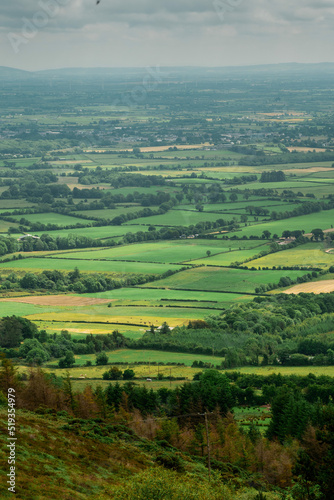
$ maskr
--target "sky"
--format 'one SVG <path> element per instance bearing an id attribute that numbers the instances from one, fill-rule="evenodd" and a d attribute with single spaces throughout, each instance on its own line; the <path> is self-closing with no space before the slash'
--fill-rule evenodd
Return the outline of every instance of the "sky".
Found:
<path id="1" fill-rule="evenodd" d="M 31 71 L 68 67 L 217 66 L 232 66 L 295 62 L 334 62 L 334 0 L 126 0 L 103 0 L 97 5 L 95 0 L 0 0 L 0 66 L 7 66 Z"/>

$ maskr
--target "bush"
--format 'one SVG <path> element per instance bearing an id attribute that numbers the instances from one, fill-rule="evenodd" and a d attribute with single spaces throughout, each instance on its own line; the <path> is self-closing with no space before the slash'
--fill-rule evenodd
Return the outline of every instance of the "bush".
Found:
<path id="1" fill-rule="evenodd" d="M 118 368 L 114 366 L 107 371 L 103 373 L 103 379 L 106 380 L 120 380 L 122 377 L 122 371 Z M 131 371 L 132 373 L 132 370 L 125 370 L 127 371 Z"/>
<path id="2" fill-rule="evenodd" d="M 96 355 L 96 365 L 107 365 L 108 363 L 108 357 L 106 353 L 104 352 L 102 352 Z"/>

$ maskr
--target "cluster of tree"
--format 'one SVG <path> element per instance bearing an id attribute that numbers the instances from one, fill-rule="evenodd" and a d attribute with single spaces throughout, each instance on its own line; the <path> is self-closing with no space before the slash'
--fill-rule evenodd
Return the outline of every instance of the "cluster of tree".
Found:
<path id="1" fill-rule="evenodd" d="M 122 379 L 126 380 L 130 380 L 134 379 L 135 375 L 135 373 L 132 369 L 128 369 L 124 370 L 124 372 L 117 367 L 116 366 L 112 366 L 108 371 L 104 372 L 102 378 L 105 380 L 118 380 Z"/>
<path id="2" fill-rule="evenodd" d="M 282 182 L 286 180 L 286 177 L 283 171 L 263 171 L 260 178 L 260 182 L 266 183 L 269 182 Z"/>
<path id="3" fill-rule="evenodd" d="M 137 285 L 165 278 L 188 268 L 185 267 L 175 270 L 169 270 L 161 275 L 147 275 L 140 274 L 119 278 L 101 273 L 81 273 L 77 267 L 73 271 L 66 274 L 58 270 L 45 270 L 39 274 L 27 272 L 22 276 L 18 276 L 13 272 L 5 277 L 0 277 L 0 289 L 46 290 L 66 292 L 64 291 L 73 291 L 77 293 L 95 293 L 124 287 Z"/>
<path id="4" fill-rule="evenodd" d="M 239 160 L 239 165 L 249 165 L 253 166 L 270 165 L 282 164 L 297 163 L 308 163 L 313 162 L 334 161 L 334 153 L 330 151 L 326 152 L 311 152 L 305 153 L 299 152 L 287 153 L 275 155 L 258 155 L 248 156 L 244 157 Z"/>
<path id="5" fill-rule="evenodd" d="M 253 302 L 232 306 L 218 316 L 212 315 L 206 319 L 205 324 L 199 324 L 189 323 L 188 327 L 184 326 L 175 328 L 162 334 L 158 331 L 145 333 L 141 339 L 129 341 L 129 347 L 140 349 L 146 349 L 150 348 L 175 352 L 189 352 L 197 354 L 215 355 L 224 358 L 219 368 L 231 368 L 248 364 L 253 365 L 321 365 L 334 363 L 332 353 L 334 346 L 329 336 L 325 342 L 323 335 L 334 330 L 334 321 L 331 315 L 334 311 L 334 293 L 317 295 L 311 294 L 288 295 L 284 294 L 264 297 L 256 297 Z M 312 342 L 308 344 L 308 351 L 300 339 L 307 340 L 314 340 L 321 341 L 322 345 L 321 351 L 313 349 L 309 346 L 321 345 Z"/>
<path id="6" fill-rule="evenodd" d="M 109 168 L 104 169 L 99 166 L 94 170 L 88 169 L 84 169 L 80 172 L 78 180 L 80 184 L 86 185 L 89 184 L 93 184 L 110 183 L 111 186 L 115 188 L 126 187 L 139 187 L 162 186 L 166 186 L 166 180 L 163 176 L 153 175 L 144 175 L 136 173 L 131 173 L 131 174 L 115 172 Z"/>
<path id="7" fill-rule="evenodd" d="M 24 318 L 14 316 L 3 318 L 0 323 L 0 350 L 9 358 L 19 358 L 32 365 L 40 365 L 48 361 L 52 358 L 61 358 L 58 366 L 62 368 L 74 366 L 75 362 L 74 355 L 92 354 L 97 353 L 97 364 L 107 364 L 108 360 L 105 353 L 106 349 L 107 351 L 123 348 L 127 345 L 127 339 L 116 330 L 109 334 L 101 335 L 88 335 L 83 340 L 72 339 L 71 335 L 68 331 L 64 330 L 59 334 L 49 334 L 44 330 L 39 331 L 35 324 Z"/>

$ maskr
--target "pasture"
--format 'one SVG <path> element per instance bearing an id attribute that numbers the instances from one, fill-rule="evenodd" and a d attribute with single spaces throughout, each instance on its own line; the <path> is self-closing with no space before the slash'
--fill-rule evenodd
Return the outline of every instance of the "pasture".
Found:
<path id="1" fill-rule="evenodd" d="M 257 271 L 212 267 L 200 267 L 187 270 L 162 280 L 150 284 L 150 286 L 167 288 L 204 290 L 213 291 L 235 292 L 248 293 L 254 293 L 256 287 L 262 284 L 274 283 L 278 283 L 281 277 L 288 276 L 292 279 L 294 279 L 305 274 L 305 271 Z"/>
<path id="2" fill-rule="evenodd" d="M 77 259 L 100 260 L 113 260 L 118 261 L 122 260 L 142 262 L 177 263 L 183 262 L 187 260 L 197 259 L 206 257 L 208 251 L 212 254 L 216 254 L 222 252 L 227 252 L 231 249 L 239 250 L 255 246 L 259 247 L 259 242 L 249 241 L 235 241 L 196 239 L 174 240 L 168 240 L 146 243 L 148 242 L 138 243 L 108 248 L 109 249 L 92 249 L 88 251 L 81 250 L 76 252 L 70 252 L 53 254 L 55 258 Z"/>
<path id="3" fill-rule="evenodd" d="M 164 214 L 139 218 L 135 220 L 136 224 L 140 225 L 171 226 L 185 226 L 194 225 L 200 222 L 210 221 L 214 223 L 217 219 L 221 218 L 220 214 L 207 212 L 195 212 L 191 210 L 171 210 Z M 134 224 L 133 220 L 131 224 Z M 138 231 L 140 230 L 138 227 Z"/>
<path id="4" fill-rule="evenodd" d="M 328 211 L 323 211 L 286 219 L 250 224 L 246 227 L 240 228 L 236 233 L 239 238 L 245 236 L 249 237 L 249 236 L 254 235 L 260 237 L 264 230 L 270 230 L 271 235 L 276 234 L 281 237 L 282 232 L 286 230 L 294 231 L 295 230 L 303 230 L 307 233 L 316 228 L 327 229 L 334 225 L 334 210 L 326 210 Z"/>
<path id="5" fill-rule="evenodd" d="M 311 242 L 292 249 L 284 250 L 280 252 L 268 255 L 251 261 L 247 263 L 247 267 L 267 267 L 271 268 L 274 266 L 304 266 L 326 268 L 334 264 L 334 255 L 325 251 L 325 245 L 321 242 Z"/>
<path id="6" fill-rule="evenodd" d="M 177 271 L 181 266 L 169 264 L 136 263 L 115 261 L 81 260 L 61 257 L 57 254 L 50 258 L 30 258 L 4 263 L 0 263 L 0 269 L 8 269 L 19 270 L 23 269 L 30 272 L 37 272 L 47 270 L 73 271 L 76 266 L 81 272 L 97 273 L 105 273 L 117 275 L 134 274 L 162 274 L 169 270 Z"/>
<path id="7" fill-rule="evenodd" d="M 54 224 L 62 227 L 71 225 L 82 224 L 89 225 L 91 221 L 80 219 L 76 217 L 50 212 L 45 213 L 33 214 L 28 214 L 13 216 L 18 222 L 23 218 L 27 220 L 31 223 L 35 223 L 39 222 L 45 224 Z"/>
<path id="8" fill-rule="evenodd" d="M 110 226 L 93 227 L 85 228 L 81 228 L 57 230 L 48 231 L 48 234 L 53 237 L 66 237 L 70 235 L 77 236 L 88 236 L 93 239 L 109 239 L 119 237 L 123 237 L 127 233 L 135 233 L 139 231 L 143 231 L 144 232 L 148 231 L 148 227 L 144 226 L 139 227 L 134 225 Z M 45 231 L 38 231 L 33 234 L 39 236 L 45 233 Z M 81 222 L 85 223 L 86 222 L 89 224 L 89 221 L 84 221 L 82 218 Z"/>

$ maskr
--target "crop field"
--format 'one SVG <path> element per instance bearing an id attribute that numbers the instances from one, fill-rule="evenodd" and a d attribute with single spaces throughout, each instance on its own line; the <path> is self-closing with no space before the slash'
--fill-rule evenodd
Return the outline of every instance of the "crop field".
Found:
<path id="1" fill-rule="evenodd" d="M 265 222 L 249 225 L 246 227 L 242 228 L 236 233 L 239 237 L 255 235 L 260 237 L 264 230 L 269 230 L 273 236 L 274 233 L 281 237 L 282 231 L 288 230 L 292 231 L 297 230 L 303 230 L 307 233 L 316 228 L 327 229 L 334 225 L 334 210 L 330 210 L 326 211 L 323 211 L 319 213 L 314 213 L 276 221 Z"/>
<path id="2" fill-rule="evenodd" d="M 162 215 L 158 215 L 146 217 L 139 218 L 135 220 L 135 223 L 139 225 L 143 224 L 147 225 L 166 226 L 187 226 L 196 224 L 200 222 L 209 221 L 215 221 L 220 218 L 221 218 L 220 214 L 204 212 L 196 212 L 189 210 L 172 210 Z M 133 220 L 131 224 L 134 224 Z"/>
<path id="3" fill-rule="evenodd" d="M 334 279 L 330 280 L 326 280 L 314 282 L 300 284 L 287 289 L 284 293 L 288 294 L 311 293 L 317 294 L 324 293 L 329 293 L 334 291 Z"/>
<path id="4" fill-rule="evenodd" d="M 329 267 L 334 264 L 334 255 L 325 251 L 324 243 L 315 242 L 305 244 L 292 249 L 284 250 L 283 251 L 265 256 L 247 263 L 247 267 L 269 267 L 269 268 L 288 265 L 291 266 L 305 266 L 325 268 Z"/>
<path id="5" fill-rule="evenodd" d="M 7 233 L 10 226 L 11 227 L 18 227 L 18 224 L 16 223 L 8 222 L 0 219 L 0 233 Z"/>
<path id="6" fill-rule="evenodd" d="M 214 254 L 221 252 L 228 252 L 230 248 L 248 248 L 251 246 L 259 246 L 258 242 L 248 241 L 235 242 L 235 241 L 228 242 L 221 240 L 190 239 L 186 240 L 171 240 L 127 245 L 114 247 L 106 249 L 93 249 L 89 251 L 81 251 L 55 254 L 54 257 L 70 259 L 109 260 L 126 260 L 144 262 L 178 263 L 186 260 L 197 259 L 206 256 L 208 251 Z"/>
<path id="7" fill-rule="evenodd" d="M 106 219 L 111 220 L 116 217 L 123 214 L 127 214 L 137 212 L 144 209 L 143 207 L 136 205 L 138 206 L 123 207 L 119 207 L 115 209 L 90 210 L 84 210 L 71 213 L 78 216 L 83 215 L 87 217 Z"/>
<path id="8" fill-rule="evenodd" d="M 81 308 L 58 308 L 58 311 L 50 312 L 44 312 L 41 308 L 39 313 L 26 314 L 25 316 L 32 321 L 51 321 L 58 322 L 91 323 L 93 322 L 114 325 L 121 324 L 147 327 L 152 324 L 159 326 L 166 320 L 169 325 L 174 327 L 183 324 L 187 324 L 190 319 L 203 319 L 207 314 L 207 310 L 193 308 L 153 307 L 107 307 L 96 306 L 94 307 L 86 308 L 84 313 Z"/>
<path id="9" fill-rule="evenodd" d="M 162 306 L 166 300 L 166 303 L 178 301 L 180 306 L 184 305 L 186 307 L 189 301 L 193 303 L 197 302 L 201 304 L 207 303 L 209 308 L 214 303 L 222 304 L 225 306 L 234 302 L 242 299 L 241 295 L 230 293 L 225 294 L 212 291 L 189 291 L 165 289 L 147 288 L 140 288 L 140 293 L 137 287 L 132 288 L 125 288 L 103 292 L 90 294 L 83 294 L 83 296 L 105 299 L 106 298 L 119 302 L 127 301 L 130 303 L 134 302 L 136 303 L 144 301 L 152 302 L 153 300 L 155 303 L 162 301 Z"/>
<path id="10" fill-rule="evenodd" d="M 223 359 L 223 358 L 215 356 L 210 356 L 198 354 L 180 353 L 174 353 L 151 350 L 121 349 L 107 352 L 110 365 L 114 362 L 120 363 L 123 362 L 127 363 L 144 362 L 148 365 L 149 362 L 178 363 L 184 363 L 187 367 L 191 367 L 192 363 L 196 360 L 220 365 Z M 89 361 L 95 362 L 96 356 L 91 354 L 76 356 L 76 363 L 82 365 Z M 135 370 L 138 374 L 138 376 L 146 376 L 148 366 L 143 366 L 145 367 L 138 366 Z M 151 366 L 151 375 L 155 377 L 154 373 L 158 374 L 158 366 Z M 159 368 L 159 372 L 167 372 L 166 368 L 163 366 Z M 180 368 L 176 366 L 172 368 L 172 376 L 174 371 Z M 188 374 L 195 373 L 198 369 L 194 371 L 193 368 Z M 100 370 L 101 367 L 94 367 L 95 370 Z M 107 367 L 102 367 L 104 372 Z M 168 376 L 170 370 L 168 366 Z"/>
<path id="11" fill-rule="evenodd" d="M 99 335 L 103 335 L 110 334 L 115 329 L 127 337 L 135 339 L 141 338 L 145 331 L 145 328 L 140 328 L 136 326 L 116 324 L 108 323 L 109 324 L 98 323 L 94 323 L 94 319 L 93 317 L 91 323 L 60 322 L 44 321 L 37 321 L 35 322 L 39 329 L 44 329 L 48 331 L 48 333 L 55 333 L 60 334 L 64 330 L 68 331 L 73 339 L 84 339 L 88 334 Z"/>
<path id="12" fill-rule="evenodd" d="M 154 264 L 111 261 L 104 261 L 82 260 L 66 258 L 58 258 L 58 254 L 51 258 L 32 258 L 13 261 L 6 263 L 0 263 L 0 269 L 4 268 L 11 269 L 23 269 L 36 272 L 44 270 L 50 270 L 55 269 L 63 271 L 72 271 L 76 266 L 80 271 L 91 272 L 110 273 L 119 275 L 128 274 L 162 274 L 169 270 L 178 270 L 180 266 L 168 264 Z"/>
<path id="13" fill-rule="evenodd" d="M 225 212 L 229 213 L 230 212 L 240 211 L 245 214 L 245 208 L 248 206 L 268 208 L 271 211 L 278 211 L 278 209 L 285 212 L 284 207 L 291 205 L 288 203 L 284 203 L 280 200 L 265 200 L 255 199 L 249 198 L 248 200 L 238 201 L 237 202 L 205 203 L 203 205 L 203 211 L 205 212 L 210 211 Z M 196 211 L 195 205 L 187 204 L 177 206 L 178 209 L 184 209 L 189 210 Z M 293 206 L 297 206 L 297 204 L 293 204 Z"/>
<path id="14" fill-rule="evenodd" d="M 237 262 L 241 263 L 259 254 L 260 252 L 265 251 L 270 249 L 269 244 L 262 244 L 250 249 L 243 249 L 243 242 L 239 242 L 242 249 L 232 249 L 231 251 L 228 250 L 223 253 L 218 254 L 205 259 L 199 259 L 191 263 L 196 264 L 200 264 L 208 266 L 210 265 L 215 266 L 229 266 L 233 263 Z"/>
<path id="15" fill-rule="evenodd" d="M 140 231 L 145 232 L 149 230 L 147 226 L 124 225 L 120 226 L 112 226 L 90 227 L 88 232 L 87 228 L 81 228 L 47 231 L 53 237 L 65 237 L 69 235 L 76 235 L 85 236 L 90 235 L 88 236 L 94 239 L 106 239 L 124 236 L 127 233 L 134 233 Z M 44 231 L 34 232 L 34 235 L 40 236 L 46 232 Z M 89 221 L 81 219 L 81 223 L 85 223 L 89 224 Z M 14 226 L 16 225 L 12 223 L 7 223 Z"/>
<path id="16" fill-rule="evenodd" d="M 31 214 L 27 214 L 16 216 L 12 216 L 19 222 L 22 217 L 28 220 L 33 223 L 40 222 L 46 224 L 53 224 L 61 226 L 65 226 L 79 224 L 89 224 L 89 221 L 70 216 L 56 213 L 48 212 L 49 213 Z"/>
<path id="17" fill-rule="evenodd" d="M 202 267 L 188 270 L 150 284 L 150 286 L 181 289 L 187 289 L 206 290 L 232 292 L 253 293 L 256 287 L 262 284 L 274 283 L 278 283 L 281 277 L 288 275 L 291 279 L 295 279 L 299 276 L 305 275 L 305 271 L 248 271 L 236 269 L 213 267 Z"/>
<path id="18" fill-rule="evenodd" d="M 13 209 L 30 208 L 36 206 L 36 204 L 20 199 L 12 199 L 8 200 L 4 199 L 0 199 L 0 210 L 2 211 L 6 211 L 6 209 Z"/>

